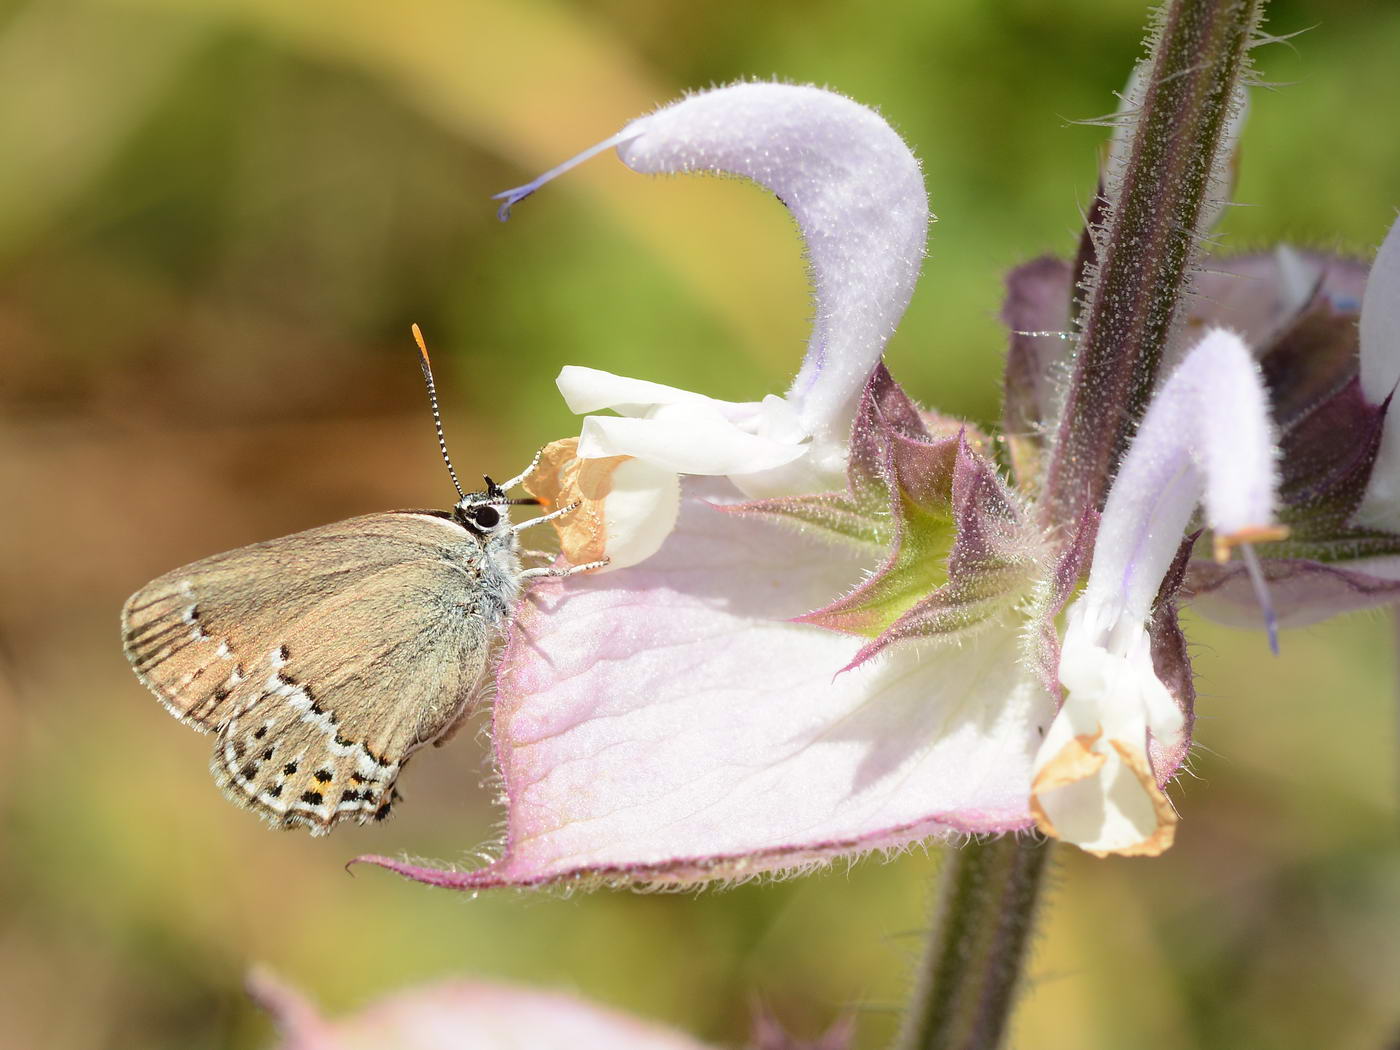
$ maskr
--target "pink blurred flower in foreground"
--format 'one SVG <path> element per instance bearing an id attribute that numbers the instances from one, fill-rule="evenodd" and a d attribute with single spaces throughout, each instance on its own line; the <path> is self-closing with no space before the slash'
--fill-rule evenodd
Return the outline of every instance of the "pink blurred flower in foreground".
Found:
<path id="1" fill-rule="evenodd" d="M 1332 530 L 1346 529 L 1369 481 L 1368 507 L 1389 507 L 1371 472 L 1390 387 L 1400 360 L 1400 323 L 1371 302 L 1394 303 L 1397 267 L 1379 265 L 1366 299 L 1360 372 L 1341 325 L 1326 328 L 1334 425 L 1317 435 L 1302 415 L 1280 415 L 1318 375 L 1286 347 L 1295 327 L 1338 312 L 1321 267 L 1292 299 L 1265 312 L 1278 324 L 1251 345 L 1216 320 L 1184 318 L 1140 404 L 1124 379 L 1148 366 L 1076 352 L 1071 330 L 1073 271 L 1047 260 L 1013 274 L 1007 316 L 1015 332 L 1007 370 L 1007 434 L 998 441 L 915 407 L 879 363 L 884 345 L 909 300 L 922 255 L 928 212 L 916 160 L 874 112 L 819 88 L 743 83 L 690 97 L 634 122 L 616 136 L 507 197 L 508 204 L 607 146 L 639 172 L 732 172 L 762 183 L 790 208 L 809 247 L 818 319 L 802 367 L 787 394 L 741 405 L 589 369 L 565 368 L 559 386 L 576 412 L 613 408 L 621 417 L 588 416 L 580 439 L 559 449 L 535 483 L 585 500 L 583 537 L 563 537 L 573 561 L 612 555 L 616 572 L 570 580 L 522 605 L 500 668 L 493 730 L 508 816 L 503 854 L 481 870 L 453 872 L 366 857 L 430 884 L 467 888 L 580 880 L 677 884 L 793 868 L 933 837 L 1039 828 L 1097 853 L 1154 854 L 1170 845 L 1177 817 L 1162 789 L 1188 753 L 1194 691 L 1175 601 L 1188 592 L 1268 610 L 1267 577 L 1290 615 L 1339 571 L 1313 548 L 1260 565 L 1249 543 L 1313 528 L 1310 512 L 1327 502 Z M 1112 189 L 1096 246 L 1103 281 L 1113 281 Z M 1331 610 L 1359 592 L 1393 601 L 1394 583 L 1359 584 L 1353 572 Z M 1285 298 L 1292 272 L 1264 281 L 1244 299 Z M 1106 458 L 1111 482 L 1101 503 L 1075 496 L 1105 482 L 1092 457 Z M 1394 532 L 1370 530 L 1374 543 L 1400 554 Z M 1210 532 L 1207 557 L 1191 556 L 1200 530 Z"/>
<path id="2" fill-rule="evenodd" d="M 709 1050 L 709 1046 L 675 1030 L 564 994 L 484 981 L 451 980 L 398 992 L 338 1021 L 326 1020 L 301 994 L 265 970 L 255 968 L 246 982 L 250 997 L 270 1015 L 280 1034 L 275 1050 Z M 855 1035 L 851 1015 L 840 1018 L 815 1040 L 794 1039 L 768 1010 L 760 1007 L 755 1012 L 747 1045 L 752 1050 L 848 1050 Z"/>
<path id="3" fill-rule="evenodd" d="M 679 1032 L 565 995 L 493 983 L 461 980 L 420 987 L 384 999 L 347 1018 L 328 1022 L 300 994 L 260 970 L 249 977 L 249 993 L 272 1017 L 281 1035 L 276 1050 L 514 1050 L 707 1050 L 707 1046 Z"/>

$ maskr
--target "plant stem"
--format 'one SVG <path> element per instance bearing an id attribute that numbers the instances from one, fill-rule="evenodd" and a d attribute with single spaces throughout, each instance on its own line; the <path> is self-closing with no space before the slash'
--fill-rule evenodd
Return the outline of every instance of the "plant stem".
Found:
<path id="1" fill-rule="evenodd" d="M 897 1044 L 898 1050 L 992 1050 L 1001 1045 L 1016 996 L 1051 844 L 1038 835 L 1006 836 L 971 841 L 961 849 L 950 850 L 943 877 L 942 901 Z"/>
<path id="2" fill-rule="evenodd" d="M 1228 125 L 1239 112 L 1241 92 L 1249 73 L 1248 53 L 1261 17 L 1264 0 L 1169 0 L 1156 12 L 1140 96 L 1134 94 L 1135 110 L 1127 117 L 1132 134 L 1121 160 L 1108 165 L 1080 258 L 1083 297 L 1076 325 L 1080 334 L 1047 476 L 1045 506 L 1050 522 L 1075 522 L 1087 508 L 1101 508 L 1108 485 L 1153 391 L 1165 346 L 1179 323 L 1181 307 L 1212 219 L 1211 197 L 1227 184 L 1231 147 Z"/>

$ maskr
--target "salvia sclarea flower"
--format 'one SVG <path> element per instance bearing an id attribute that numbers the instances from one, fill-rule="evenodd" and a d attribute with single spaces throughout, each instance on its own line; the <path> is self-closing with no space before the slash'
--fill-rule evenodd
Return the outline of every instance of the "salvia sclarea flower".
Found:
<path id="1" fill-rule="evenodd" d="M 344 1018 L 329 1021 L 298 991 L 265 970 L 256 969 L 248 976 L 247 987 L 251 998 L 269 1014 L 278 1031 L 277 1050 L 511 1050 L 567 1047 L 571 1050 L 711 1050 L 710 1046 L 668 1027 L 562 993 L 493 982 L 460 979 L 413 987 L 388 996 Z M 847 1050 L 853 1030 L 848 1018 L 837 1022 L 813 1042 L 795 1039 L 768 1012 L 759 1010 L 753 1020 L 749 1050 Z"/>
<path id="2" fill-rule="evenodd" d="M 632 123 L 611 139 L 507 197 L 507 206 L 606 147 L 639 172 L 722 172 L 750 177 L 789 207 L 809 248 L 818 319 L 801 368 L 788 391 L 744 405 L 574 366 L 558 382 L 572 409 L 588 413 L 580 437 L 556 445 L 530 483 L 537 495 L 582 503 L 562 548 L 574 562 L 611 556 L 613 571 L 574 579 L 523 604 L 499 668 L 493 734 L 507 812 L 503 851 L 486 868 L 455 872 L 366 857 L 421 881 L 459 888 L 575 882 L 676 885 L 793 869 L 931 838 L 1040 829 L 1097 854 L 1153 855 L 1170 846 L 1178 818 L 1164 790 L 1189 751 L 1194 691 L 1176 605 L 1193 596 L 1211 612 L 1273 627 L 1400 596 L 1400 478 L 1385 413 L 1400 370 L 1400 249 L 1393 231 L 1373 268 L 1290 250 L 1192 267 L 1219 203 L 1241 118 L 1248 28 L 1223 42 L 1224 85 L 1183 117 L 1170 96 L 1213 68 L 1193 58 L 1183 74 L 1148 64 L 1126 96 L 1133 139 L 1115 145 L 1078 260 L 1028 263 L 1009 279 L 1005 433 L 997 437 L 915 406 L 881 364 L 883 347 L 908 302 L 923 253 L 929 213 L 917 161 L 875 113 L 825 89 L 747 82 L 691 96 Z"/>
<path id="3" fill-rule="evenodd" d="M 264 971 L 255 971 L 248 980 L 249 994 L 271 1015 L 279 1034 L 276 1050 L 462 1050 L 510 1050 L 521 1047 L 575 1047 L 581 1050 L 708 1050 L 705 1045 L 679 1032 L 562 994 L 488 982 L 460 980 L 413 988 L 385 998 L 346 1018 L 327 1020 L 300 993 Z"/>

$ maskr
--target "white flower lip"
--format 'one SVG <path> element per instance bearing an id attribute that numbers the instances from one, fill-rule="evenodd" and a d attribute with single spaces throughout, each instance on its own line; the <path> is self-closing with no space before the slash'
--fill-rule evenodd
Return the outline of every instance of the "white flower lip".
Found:
<path id="1" fill-rule="evenodd" d="M 600 370 L 581 366 L 564 366 L 557 380 L 557 385 L 570 411 L 576 414 L 586 414 L 609 408 L 625 416 L 642 416 L 654 406 L 680 404 L 723 404 L 704 395 L 657 383 L 620 376 Z"/>
<path id="2" fill-rule="evenodd" d="M 554 522 L 563 556 L 574 565 L 607 561 L 594 572 L 610 572 L 642 562 L 657 552 L 676 522 L 680 498 L 679 476 L 674 472 L 626 455 L 584 459 L 578 455 L 579 439 L 567 439 L 552 443 L 543 450 L 532 471 L 523 481 L 526 490 L 549 505 L 573 504 L 575 510 Z"/>
<path id="3" fill-rule="evenodd" d="M 1154 855 L 1169 847 L 1176 818 L 1151 769 L 1150 743 L 1169 750 L 1182 744 L 1183 714 L 1154 668 L 1147 620 L 1198 504 L 1216 535 L 1217 557 L 1235 546 L 1285 535 L 1274 523 L 1277 483 L 1275 440 L 1265 389 L 1249 350 L 1238 336 L 1224 329 L 1212 329 L 1157 391 L 1109 492 L 1098 531 L 1088 583 L 1068 613 L 1058 676 L 1069 694 L 1036 755 L 1033 804 L 1042 829 L 1099 854 Z"/>
<path id="4" fill-rule="evenodd" d="M 1069 694 L 1039 748 L 1032 787 L 1032 808 L 1042 830 L 1097 855 L 1158 855 L 1172 844 L 1176 815 L 1152 772 L 1147 749 L 1148 733 L 1168 748 L 1178 745 L 1184 728 L 1183 714 L 1154 672 L 1147 630 L 1113 630 L 1111 639 L 1103 634 L 1104 624 L 1091 624 L 1097 610 L 1077 605 L 1071 610 L 1060 665 L 1060 677 Z"/>
<path id="5" fill-rule="evenodd" d="M 779 468 L 805 455 L 808 438 L 790 405 L 783 399 L 771 395 L 762 402 L 745 404 L 721 401 L 676 388 L 571 365 L 562 370 L 556 382 L 568 406 L 577 413 L 608 408 L 621 416 L 586 416 L 577 455 L 585 459 L 627 455 L 680 474 L 723 476 Z"/>

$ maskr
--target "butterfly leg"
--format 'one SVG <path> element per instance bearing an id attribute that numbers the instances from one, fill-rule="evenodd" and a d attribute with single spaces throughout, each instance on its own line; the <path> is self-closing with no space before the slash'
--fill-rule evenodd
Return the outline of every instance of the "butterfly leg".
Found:
<path id="1" fill-rule="evenodd" d="M 515 477 L 499 485 L 501 489 L 507 491 L 519 484 L 535 470 L 542 456 L 544 449 L 540 449 L 535 455 L 529 466 L 523 471 Z"/>
<path id="2" fill-rule="evenodd" d="M 611 559 L 605 558 L 597 561 L 564 568 L 535 568 L 522 571 L 519 578 L 523 581 L 544 578 L 565 578 L 609 565 Z"/>
<path id="3" fill-rule="evenodd" d="M 558 518 L 577 509 L 581 505 L 578 501 L 566 505 L 554 511 L 528 520 L 513 526 L 511 531 L 516 534 L 523 530 Z"/>

